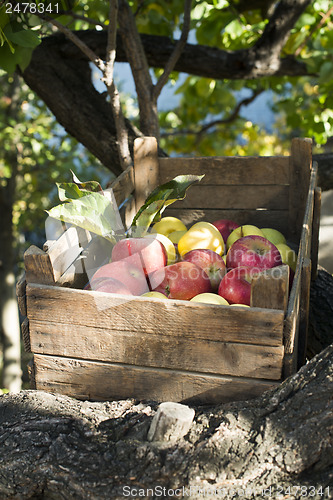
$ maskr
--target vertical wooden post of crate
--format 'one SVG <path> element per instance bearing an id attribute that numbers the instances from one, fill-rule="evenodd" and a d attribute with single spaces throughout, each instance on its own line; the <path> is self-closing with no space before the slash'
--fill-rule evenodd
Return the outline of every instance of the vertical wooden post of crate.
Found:
<path id="1" fill-rule="evenodd" d="M 292 140 L 290 161 L 289 200 L 289 238 L 293 243 L 298 244 L 300 240 L 302 229 L 305 210 L 309 188 L 310 176 L 312 161 L 312 140 L 307 138 L 303 139 L 299 138 L 295 138 Z"/>
<path id="2" fill-rule="evenodd" d="M 311 240 L 311 279 L 314 280 L 316 279 L 318 270 L 318 261 L 319 239 L 320 218 L 321 204 L 321 190 L 320 186 L 315 188 L 314 197 L 313 220 Z"/>
<path id="3" fill-rule="evenodd" d="M 159 185 L 159 172 L 158 147 L 156 138 L 152 137 L 136 138 L 134 144 L 134 175 L 136 211 L 138 211 L 143 204 L 150 193 L 154 189 Z"/>

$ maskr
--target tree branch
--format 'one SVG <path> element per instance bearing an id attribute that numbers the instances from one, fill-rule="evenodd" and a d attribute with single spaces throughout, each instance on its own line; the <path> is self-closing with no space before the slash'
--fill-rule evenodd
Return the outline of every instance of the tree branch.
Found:
<path id="1" fill-rule="evenodd" d="M 258 91 L 253 92 L 252 96 L 245 98 L 238 103 L 232 113 L 228 117 L 214 120 L 202 126 L 199 130 L 191 129 L 181 130 L 181 129 L 176 132 L 169 133 L 165 133 L 161 134 L 161 137 L 165 137 L 181 135 L 197 135 L 197 143 L 199 143 L 201 139 L 202 134 L 208 131 L 209 129 L 218 125 L 224 125 L 233 122 L 237 118 L 242 107 L 246 106 L 255 100 L 257 96 L 263 92 L 263 89 L 256 90 Z"/>
<path id="2" fill-rule="evenodd" d="M 118 0 L 110 0 L 108 36 L 106 61 L 103 80 L 106 86 L 109 95 L 117 133 L 117 140 L 120 162 L 124 171 L 132 162 L 128 144 L 128 135 L 123 116 L 119 93 L 113 79 L 115 58 L 116 58 L 116 42 L 117 26 Z"/>
<path id="3" fill-rule="evenodd" d="M 174 49 L 166 65 L 162 74 L 153 89 L 153 99 L 157 101 L 157 99 L 168 80 L 170 74 L 173 70 L 186 44 L 190 27 L 191 14 L 191 10 L 192 0 L 185 0 L 184 15 L 183 29 L 182 30 L 181 36 Z"/>

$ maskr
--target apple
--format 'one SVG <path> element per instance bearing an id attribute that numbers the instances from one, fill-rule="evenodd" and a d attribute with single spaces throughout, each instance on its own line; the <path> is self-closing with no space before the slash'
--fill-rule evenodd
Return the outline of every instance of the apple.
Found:
<path id="1" fill-rule="evenodd" d="M 150 277 L 150 282 L 152 291 L 164 293 L 168 298 L 175 299 L 189 300 L 200 293 L 210 292 L 212 291 L 210 281 L 205 272 L 198 266 L 190 262 L 178 262 L 172 265 L 167 266 L 154 272 Z"/>
<path id="2" fill-rule="evenodd" d="M 149 233 L 144 236 L 144 238 L 146 238 L 157 239 L 163 246 L 166 253 L 167 260 L 167 264 L 165 265 L 170 265 L 176 262 L 177 258 L 177 255 L 175 247 L 171 240 L 166 236 L 162 234 L 158 233 Z"/>
<path id="3" fill-rule="evenodd" d="M 264 235 L 262 231 L 256 226 L 250 225 L 242 225 L 244 226 L 240 226 L 232 231 L 229 236 L 227 240 L 227 248 L 229 249 L 235 241 L 242 237 L 250 235 L 259 235 L 263 237 L 264 237 Z"/>
<path id="4" fill-rule="evenodd" d="M 178 245 L 178 243 L 180 239 L 187 231 L 188 230 L 176 230 L 178 231 L 174 231 L 169 234 L 168 237 L 172 242 L 173 244 Z"/>
<path id="5" fill-rule="evenodd" d="M 239 227 L 239 224 L 232 220 L 226 219 L 221 219 L 214 222 L 213 223 L 213 224 L 220 232 L 224 241 L 225 245 L 229 236 L 233 230 Z"/>
<path id="6" fill-rule="evenodd" d="M 114 279 L 120 282 L 134 295 L 141 295 L 149 290 L 149 289 L 145 274 L 141 264 L 141 260 L 139 254 L 135 254 L 131 256 L 123 259 L 122 260 L 109 263 L 102 266 L 95 272 L 90 281 L 91 289 L 95 289 L 95 283 L 98 284 L 102 280 L 110 278 Z"/>
<path id="7" fill-rule="evenodd" d="M 251 307 L 249 305 L 234 303 L 236 304 L 228 304 L 231 306 L 246 307 Z"/>
<path id="8" fill-rule="evenodd" d="M 282 261 L 280 253 L 276 246 L 264 237 L 257 235 L 249 235 L 241 238 L 234 242 L 228 251 L 227 256 L 227 268 L 246 267 L 254 268 L 258 270 L 268 269 L 282 264 Z"/>
<path id="9" fill-rule="evenodd" d="M 208 276 L 210 280 L 213 291 L 217 291 L 220 282 L 222 278 L 227 272 L 225 263 L 223 257 L 217 253 L 212 250 L 208 249 L 196 249 L 188 252 L 182 257 L 182 261 L 191 262 L 197 265 L 205 271 Z"/>
<path id="10" fill-rule="evenodd" d="M 141 295 L 143 297 L 150 297 L 163 299 L 167 299 L 166 295 L 160 292 L 153 291 L 149 291 Z"/>
<path id="11" fill-rule="evenodd" d="M 193 302 L 205 303 L 221 305 L 229 305 L 229 303 L 221 296 L 215 293 L 202 293 L 193 297 L 190 301 Z"/>
<path id="12" fill-rule="evenodd" d="M 124 259 L 130 256 L 137 255 L 140 259 L 140 264 L 143 269 L 145 274 L 148 275 L 158 269 L 164 267 L 167 263 L 167 256 L 163 245 L 155 238 L 142 238 L 139 237 L 135 238 L 125 238 L 118 241 L 114 246 L 112 250 L 111 259 L 113 263 Z"/>
<path id="13" fill-rule="evenodd" d="M 175 217 L 170 216 L 168 217 L 162 217 L 161 220 L 153 225 L 152 230 L 153 233 L 158 233 L 162 234 L 166 236 L 169 236 L 169 234 L 175 231 L 185 231 L 188 229 L 187 228 L 183 222 L 179 219 Z"/>
<path id="14" fill-rule="evenodd" d="M 263 233 L 265 238 L 266 238 L 270 241 L 275 245 L 282 243 L 282 244 L 286 244 L 286 239 L 283 234 L 279 231 L 275 229 L 271 228 L 260 228 Z"/>
<path id="15" fill-rule="evenodd" d="M 250 306 L 251 288 L 251 281 L 254 274 L 252 270 L 246 267 L 239 267 L 229 270 L 226 275 L 222 279 L 218 290 L 218 294 L 226 300 L 230 304 L 241 304 Z"/>
<path id="16" fill-rule="evenodd" d="M 113 293 L 127 295 L 134 295 L 122 282 L 117 279 L 109 277 L 99 278 L 93 280 L 90 286 L 90 289 L 96 291 L 109 293 Z"/>
<path id="17" fill-rule="evenodd" d="M 286 244 L 280 243 L 276 245 L 276 246 L 280 253 L 283 265 L 284 264 L 289 265 L 289 266 L 294 273 L 296 269 L 297 259 L 297 254 Z"/>
<path id="18" fill-rule="evenodd" d="M 197 222 L 189 228 L 187 232 L 181 237 L 178 243 L 178 252 L 181 257 L 191 250 L 198 249 L 209 249 L 214 251 L 221 255 L 224 253 L 224 244 L 222 236 L 218 229 L 213 224 L 206 222 Z"/>

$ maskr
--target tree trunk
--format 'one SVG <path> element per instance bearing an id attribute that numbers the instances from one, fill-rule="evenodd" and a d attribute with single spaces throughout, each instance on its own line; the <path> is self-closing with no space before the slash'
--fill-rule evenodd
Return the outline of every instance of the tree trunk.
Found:
<path id="1" fill-rule="evenodd" d="M 303 498 L 332 499 L 333 484 L 333 343 L 318 354 L 294 375 L 279 386 L 254 400 L 207 407 L 194 407 L 195 417 L 188 433 L 177 441 L 151 442 L 146 438 L 158 405 L 152 401 L 140 402 L 129 400 L 100 403 L 78 401 L 68 397 L 35 391 L 30 391 L 0 396 L 0 499 L 91 499 L 95 500 L 133 498 L 170 498 L 178 494 L 198 500 L 205 497 L 258 499 L 263 498 Z M 332 329 L 333 319 L 333 277 L 321 269 L 311 291 L 311 325 L 319 332 L 322 310 L 326 311 L 324 328 L 327 333 L 326 342 L 333 341 Z"/>
<path id="2" fill-rule="evenodd" d="M 21 357 L 20 326 L 15 284 L 16 280 L 14 269 L 15 260 L 14 255 L 13 216 L 13 207 L 15 199 L 17 168 L 17 146 L 14 142 L 7 150 L 5 147 L 3 158 L 10 172 L 10 176 L 4 178 L 0 186 L 0 280 L 0 339 L 3 346 L 3 368 L 0 386 L 14 392 L 21 390 Z M 10 103 L 5 113 L 6 126 L 11 126 L 11 120 L 18 122 L 17 116 L 20 104 L 19 99 L 20 81 L 16 74 L 11 85 L 9 95 Z"/>

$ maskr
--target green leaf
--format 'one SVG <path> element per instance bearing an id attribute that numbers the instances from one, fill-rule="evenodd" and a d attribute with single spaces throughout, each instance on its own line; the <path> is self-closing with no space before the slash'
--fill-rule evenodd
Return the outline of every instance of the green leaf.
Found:
<path id="1" fill-rule="evenodd" d="M 56 183 L 58 190 L 58 194 L 60 201 L 69 201 L 81 198 L 84 195 L 79 188 L 76 183 Z"/>
<path id="2" fill-rule="evenodd" d="M 143 235 L 148 229 L 150 224 L 157 221 L 166 207 L 174 202 L 185 198 L 186 192 L 189 186 L 196 182 L 199 182 L 205 175 L 198 176 L 196 175 L 180 175 L 153 190 L 135 216 L 132 223 L 132 227 L 140 227 Z"/>
<path id="3" fill-rule="evenodd" d="M 103 237 L 115 243 L 115 235 L 123 229 L 119 225 L 117 214 L 118 210 L 108 198 L 99 193 L 92 192 L 78 199 L 58 205 L 47 212 L 50 216 L 61 221 L 73 224 Z"/>
<path id="4" fill-rule="evenodd" d="M 41 41 L 37 33 L 31 30 L 27 30 L 13 31 L 6 28 L 5 32 L 8 39 L 14 43 L 20 46 L 28 48 L 34 48 L 39 45 Z"/>

